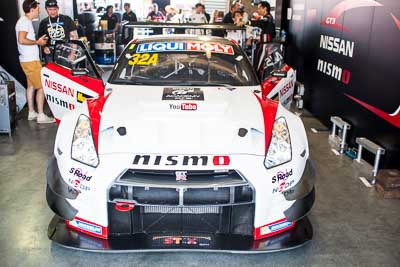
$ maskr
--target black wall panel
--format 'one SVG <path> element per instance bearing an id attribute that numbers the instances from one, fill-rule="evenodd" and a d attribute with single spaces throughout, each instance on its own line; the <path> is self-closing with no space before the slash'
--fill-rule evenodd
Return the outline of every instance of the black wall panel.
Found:
<path id="1" fill-rule="evenodd" d="M 382 0 L 372 1 L 358 0 L 354 1 L 332 0 L 292 0 L 283 2 L 288 7 L 293 8 L 294 20 L 289 21 L 289 45 L 287 55 L 288 63 L 298 69 L 298 79 L 304 83 L 306 88 L 306 107 L 324 123 L 330 127 L 330 116 L 337 115 L 342 117 L 353 125 L 350 134 L 350 144 L 354 146 L 355 137 L 364 136 L 385 147 L 387 152 L 382 161 L 382 168 L 400 168 L 400 114 L 395 112 L 400 110 L 400 72 L 399 68 L 400 56 L 400 0 Z M 321 36 L 336 38 L 352 49 L 352 53 L 335 52 L 321 47 Z M 325 68 L 317 66 L 320 60 L 340 71 L 340 75 L 329 75 L 327 64 Z M 299 8 L 299 4 L 304 4 L 304 9 Z M 351 2 L 351 9 L 347 4 Z"/>
<path id="2" fill-rule="evenodd" d="M 0 22 L 0 35 L 1 39 L 0 44 L 0 49 L 1 53 L 0 58 L 0 65 L 4 68 L 19 81 L 24 85 L 26 85 L 26 79 L 24 74 L 19 64 L 17 45 L 16 40 L 15 25 L 19 17 L 18 12 L 18 0 L 0 0 L 0 16 L 4 21 Z"/>

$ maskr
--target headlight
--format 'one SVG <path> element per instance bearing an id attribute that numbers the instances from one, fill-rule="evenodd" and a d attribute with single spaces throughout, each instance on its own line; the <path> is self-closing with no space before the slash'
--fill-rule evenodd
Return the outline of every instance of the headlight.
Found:
<path id="1" fill-rule="evenodd" d="M 78 119 L 77 124 L 75 128 L 72 142 L 71 153 L 71 158 L 75 160 L 93 167 L 98 167 L 99 161 L 92 134 L 90 119 L 85 115 L 80 115 Z"/>
<path id="2" fill-rule="evenodd" d="M 266 157 L 265 156 L 264 164 L 267 169 L 277 166 L 290 161 L 292 157 L 292 152 L 291 145 L 290 136 L 286 121 L 282 116 L 274 122 L 271 139 Z"/>

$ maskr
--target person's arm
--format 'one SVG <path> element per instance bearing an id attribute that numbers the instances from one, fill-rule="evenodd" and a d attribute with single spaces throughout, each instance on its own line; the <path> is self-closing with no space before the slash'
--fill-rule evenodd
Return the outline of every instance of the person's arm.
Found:
<path id="1" fill-rule="evenodd" d="M 48 35 L 47 31 L 46 26 L 47 23 L 45 19 L 40 22 L 38 32 L 38 36 L 42 36 L 45 35 L 47 36 L 47 40 L 46 44 L 42 46 L 43 52 L 46 54 L 50 54 L 50 50 L 48 46 Z"/>
<path id="2" fill-rule="evenodd" d="M 24 45 L 38 45 L 42 46 L 46 45 L 47 39 L 46 35 L 42 35 L 38 40 L 32 40 L 27 38 L 27 36 L 28 32 L 23 31 L 19 31 L 18 34 L 18 43 Z"/>
<path id="3" fill-rule="evenodd" d="M 132 22 L 137 22 L 137 17 L 135 13 L 133 13 L 133 18 Z"/>
<path id="4" fill-rule="evenodd" d="M 118 32 L 119 24 L 119 20 L 117 16 L 115 14 L 114 17 L 115 15 L 115 19 L 116 21 L 115 26 L 113 30 L 114 32 Z"/>
<path id="5" fill-rule="evenodd" d="M 79 38 L 77 30 L 77 28 L 74 22 L 71 18 L 67 16 L 67 18 L 69 26 L 68 25 L 69 31 L 69 39 L 72 40 L 77 40 Z"/>

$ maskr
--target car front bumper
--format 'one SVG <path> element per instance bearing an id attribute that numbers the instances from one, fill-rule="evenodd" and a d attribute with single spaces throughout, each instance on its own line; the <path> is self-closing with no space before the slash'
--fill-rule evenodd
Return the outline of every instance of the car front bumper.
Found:
<path id="1" fill-rule="evenodd" d="M 287 231 L 277 235 L 259 240 L 255 240 L 250 236 L 219 234 L 174 234 L 154 234 L 150 235 L 142 233 L 127 236 L 115 237 L 108 239 L 103 239 L 94 237 L 67 227 L 66 222 L 55 215 L 48 228 L 48 237 L 60 246 L 78 250 L 97 252 L 156 252 L 179 251 L 215 252 L 228 253 L 237 253 L 250 254 L 275 252 L 294 249 L 304 245 L 312 239 L 313 233 L 312 225 L 307 217 L 305 217 L 296 223 L 295 227 Z"/>
<path id="2" fill-rule="evenodd" d="M 48 237 L 60 246 L 81 250 L 103 252 L 131 252 L 154 251 L 198 251 L 234 253 L 266 253 L 292 249 L 302 246 L 312 239 L 313 233 L 312 226 L 307 216 L 315 200 L 315 191 L 314 187 L 315 177 L 315 169 L 311 161 L 308 161 L 305 170 L 299 183 L 289 190 L 282 192 L 287 200 L 295 200 L 293 205 L 288 209 L 284 213 L 288 221 L 295 221 L 296 225 L 291 229 L 276 235 L 258 240 L 254 240 L 253 236 L 236 234 L 204 234 L 183 232 L 165 231 L 161 234 L 155 233 L 148 234 L 144 233 L 124 234 L 110 236 L 106 239 L 95 237 L 68 227 L 65 220 L 72 220 L 78 211 L 68 204 L 67 199 L 75 199 L 79 193 L 63 181 L 59 172 L 56 159 L 54 157 L 50 160 L 47 175 L 47 200 L 50 207 L 56 214 L 49 224 Z"/>

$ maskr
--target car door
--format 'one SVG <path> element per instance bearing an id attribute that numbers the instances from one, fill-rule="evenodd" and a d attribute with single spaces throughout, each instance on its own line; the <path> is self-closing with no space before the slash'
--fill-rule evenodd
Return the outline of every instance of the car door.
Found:
<path id="1" fill-rule="evenodd" d="M 284 63 L 283 52 L 283 46 L 278 43 L 269 43 L 264 45 L 266 50 L 265 57 L 261 66 L 262 70 L 262 75 L 261 80 L 263 81 L 262 85 L 263 89 L 263 94 L 265 97 L 277 100 L 284 106 L 289 110 L 293 99 L 296 80 L 296 71 L 288 65 Z"/>
<path id="2" fill-rule="evenodd" d="M 78 107 L 84 104 L 86 99 L 104 95 L 104 85 L 101 77 L 102 71 L 94 62 L 90 55 L 86 46 L 80 41 L 71 41 L 69 42 L 56 44 L 53 56 L 53 62 L 46 64 L 42 69 L 41 78 L 46 100 L 55 118 L 59 122 L 65 113 Z"/>

